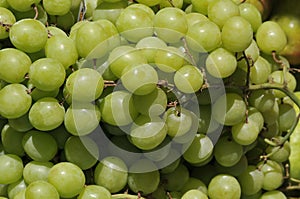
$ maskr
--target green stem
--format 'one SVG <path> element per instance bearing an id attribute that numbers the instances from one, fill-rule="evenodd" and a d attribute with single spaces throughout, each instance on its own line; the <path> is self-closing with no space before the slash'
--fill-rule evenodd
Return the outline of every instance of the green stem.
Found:
<path id="1" fill-rule="evenodd" d="M 111 198 L 116 199 L 146 199 L 144 197 L 140 197 L 135 195 L 125 194 L 115 194 L 111 196 L 113 197 Z"/>

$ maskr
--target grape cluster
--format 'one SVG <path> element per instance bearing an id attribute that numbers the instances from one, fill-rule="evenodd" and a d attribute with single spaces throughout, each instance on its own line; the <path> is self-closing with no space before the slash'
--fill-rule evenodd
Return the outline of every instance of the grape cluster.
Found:
<path id="1" fill-rule="evenodd" d="M 0 198 L 20 199 L 25 198 L 73 198 L 84 199 L 95 198 L 108 199 L 112 198 L 187 199 L 237 199 L 242 198 L 281 199 L 288 198 L 282 190 L 291 151 L 289 139 L 298 122 L 296 106 L 300 106 L 299 98 L 294 94 L 297 82 L 287 59 L 279 54 L 287 44 L 287 39 L 281 27 L 275 21 L 264 21 L 261 13 L 253 3 L 236 0 L 146 0 L 129 1 L 125 0 L 0 0 L 0 126 L 1 130 L 0 153 Z"/>

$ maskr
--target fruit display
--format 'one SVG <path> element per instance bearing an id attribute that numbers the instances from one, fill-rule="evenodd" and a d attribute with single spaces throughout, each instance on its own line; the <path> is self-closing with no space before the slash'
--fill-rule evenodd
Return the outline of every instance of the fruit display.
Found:
<path id="1" fill-rule="evenodd" d="M 86 199 L 284 199 L 300 196 L 300 93 L 299 84 L 300 14 L 297 0 L 275 1 L 265 0 L 0 0 L 0 199 L 65 199 L 69 198 Z"/>

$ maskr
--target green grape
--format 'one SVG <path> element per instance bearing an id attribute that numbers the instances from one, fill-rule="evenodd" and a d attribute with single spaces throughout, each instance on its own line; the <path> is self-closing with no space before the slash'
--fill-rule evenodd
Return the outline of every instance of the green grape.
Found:
<path id="1" fill-rule="evenodd" d="M 74 41 L 76 41 L 76 36 L 79 28 L 84 24 L 88 23 L 88 21 L 86 20 L 82 20 L 84 21 L 79 21 L 73 24 L 71 28 L 70 29 L 69 37 Z"/>
<path id="2" fill-rule="evenodd" d="M 97 165 L 94 172 L 94 180 L 97 185 L 105 187 L 111 193 L 115 193 L 120 191 L 126 186 L 127 182 L 128 173 L 128 169 L 126 165 L 123 160 L 117 157 L 112 156 L 108 156 L 104 158 L 97 164 Z"/>
<path id="3" fill-rule="evenodd" d="M 293 126 L 297 116 L 296 117 L 296 112 L 292 105 L 287 104 L 285 103 L 281 103 L 283 104 L 279 104 L 279 127 L 280 131 L 288 131 Z"/>
<path id="4" fill-rule="evenodd" d="M 160 180 L 160 174 L 157 168 L 154 163 L 147 159 L 139 159 L 139 160 L 134 163 L 134 164 L 130 166 L 129 170 L 127 183 L 129 187 L 132 191 L 136 193 L 141 192 L 144 194 L 148 194 L 153 192 L 158 188 Z"/>
<path id="5" fill-rule="evenodd" d="M 87 102 L 91 102 L 98 98 L 99 98 L 103 91 L 104 87 L 104 81 L 100 73 L 97 71 L 93 69 L 89 68 L 80 68 L 82 69 L 77 70 L 69 75 L 66 81 L 65 87 L 69 93 L 69 97 L 73 100 L 71 101 Z"/>
<path id="6" fill-rule="evenodd" d="M 9 37 L 9 32 L 7 31 L 8 27 L 7 27 L 3 24 L 11 25 L 15 23 L 16 21 L 16 19 L 13 13 L 8 9 L 4 7 L 0 7 L 1 14 L 0 17 L 0 22 L 4 25 L 1 25 L 0 30 L 0 39 L 5 39 Z"/>
<path id="7" fill-rule="evenodd" d="M 72 163 L 68 162 L 62 162 L 55 164 L 50 170 L 48 176 L 48 182 L 54 186 L 57 190 L 61 198 L 62 197 L 69 198 L 77 196 L 84 188 L 85 182 L 85 177 L 83 172 L 79 167 Z"/>
<path id="8" fill-rule="evenodd" d="M 21 157 L 25 154 L 24 150 L 22 146 L 22 141 L 24 134 L 25 133 L 17 131 L 8 124 L 4 126 L 1 131 L 1 141 L 4 149 L 6 153 L 13 154 Z"/>
<path id="9" fill-rule="evenodd" d="M 208 186 L 208 195 L 210 199 L 239 199 L 241 195 L 241 188 L 237 179 L 234 177 L 230 175 L 223 174 L 219 174 L 214 177 L 213 177 Z"/>
<path id="10" fill-rule="evenodd" d="M 153 21 L 150 15 L 142 9 L 140 9 L 136 7 L 129 6 L 123 10 L 115 23 L 117 28 L 121 35 L 122 36 L 126 39 L 131 42 L 137 42 L 143 38 L 147 37 L 152 36 L 154 32 L 153 25 Z"/>
<path id="11" fill-rule="evenodd" d="M 49 33 L 49 34 L 51 37 L 54 36 L 67 36 L 65 37 L 69 36 L 61 29 L 55 26 L 48 26 L 47 29 Z"/>
<path id="12" fill-rule="evenodd" d="M 256 193 L 262 189 L 264 176 L 263 172 L 253 165 L 249 165 L 245 171 L 237 177 L 238 180 L 240 184 L 242 194 L 247 195 L 252 195 Z"/>
<path id="13" fill-rule="evenodd" d="M 27 186 L 29 186 L 25 183 L 24 179 L 20 178 L 19 180 L 13 183 L 9 184 L 7 188 L 8 198 L 15 198 L 16 195 L 20 192 L 25 191 Z"/>
<path id="14" fill-rule="evenodd" d="M 29 120 L 28 113 L 27 111 L 27 113 L 18 118 L 13 119 L 9 119 L 8 122 L 9 126 L 16 130 L 20 132 L 25 132 L 32 129 L 33 127 Z"/>
<path id="15" fill-rule="evenodd" d="M 189 177 L 188 181 L 187 181 L 181 189 L 180 192 L 185 193 L 192 189 L 194 189 L 200 191 L 205 194 L 207 194 L 207 186 L 199 179 L 193 177 Z"/>
<path id="16" fill-rule="evenodd" d="M 202 14 L 207 16 L 208 12 L 208 5 L 214 0 L 205 0 L 201 1 L 195 0 L 191 0 L 192 7 L 192 11 L 195 12 Z"/>
<path id="17" fill-rule="evenodd" d="M 30 95 L 31 96 L 33 101 L 37 101 L 43 98 L 48 97 L 56 98 L 58 96 L 60 89 L 60 88 L 55 89 L 50 91 L 46 91 L 38 89 L 39 88 L 33 88 L 35 89 L 31 90 Z"/>
<path id="18" fill-rule="evenodd" d="M 258 111 L 255 107 L 250 107 L 252 106 L 248 107 L 248 113 L 247 117 L 248 121 L 251 120 L 256 123 L 257 127 L 258 126 L 260 132 L 264 127 L 264 119 L 262 113 Z"/>
<path id="19" fill-rule="evenodd" d="M 208 18 L 215 23 L 222 29 L 223 26 L 226 21 L 232 17 L 240 15 L 239 8 L 232 0 L 214 0 L 216 1 L 212 1 L 208 4 L 207 11 Z"/>
<path id="20" fill-rule="evenodd" d="M 266 90 L 254 90 L 256 91 L 252 91 L 248 99 L 250 105 L 256 108 L 258 111 L 263 112 L 270 110 L 274 106 L 275 102 L 275 97 L 273 93 Z"/>
<path id="21" fill-rule="evenodd" d="M 181 9 L 173 7 L 168 7 L 163 9 L 162 9 L 157 12 L 154 18 L 154 30 L 158 37 L 168 43 L 176 43 L 180 41 L 182 37 L 187 33 L 188 27 L 187 20 L 185 16 L 186 14 Z"/>
<path id="22" fill-rule="evenodd" d="M 258 126 L 256 121 L 252 120 L 249 120 L 247 121 L 244 120 L 232 126 L 231 133 L 232 133 L 232 137 L 234 141 L 241 145 L 249 145 L 255 142 L 260 132 L 259 126 Z"/>
<path id="23" fill-rule="evenodd" d="M 74 23 L 76 22 L 73 13 L 70 11 L 63 15 L 47 15 L 49 16 L 48 23 L 55 25 L 59 28 L 66 32 L 70 32 L 69 31 Z"/>
<path id="24" fill-rule="evenodd" d="M 29 71 L 29 76 L 30 80 L 35 87 L 41 90 L 47 91 L 51 91 L 56 89 L 63 85 L 66 76 L 66 72 L 64 67 L 60 62 L 53 58 L 41 58 L 31 64 Z"/>
<path id="25" fill-rule="evenodd" d="M 98 107 L 98 106 L 95 105 L 91 103 L 73 103 L 67 110 L 65 114 L 64 123 L 66 130 L 71 134 L 77 136 L 82 136 L 90 134 L 93 131 L 99 126 L 99 123 L 102 115 Z"/>
<path id="26" fill-rule="evenodd" d="M 78 29 L 76 35 L 75 44 L 76 42 L 77 51 L 80 57 L 87 58 L 96 58 L 103 57 L 108 51 L 109 44 L 108 43 L 107 39 L 109 38 L 104 28 L 101 26 L 96 22 L 89 22 L 87 23 L 83 23 Z"/>
<path id="27" fill-rule="evenodd" d="M 246 105 L 242 97 L 239 95 L 235 93 L 229 93 L 231 92 L 224 94 L 218 98 L 212 107 L 212 114 L 214 118 L 215 119 L 220 123 L 226 125 L 234 125 L 240 122 L 245 118 L 246 114 Z"/>
<path id="28" fill-rule="evenodd" d="M 200 22 L 209 21 L 209 19 L 207 18 L 208 17 L 200 13 L 195 12 L 191 12 L 191 13 L 186 14 L 186 17 L 189 29 L 190 28 L 192 28 L 194 24 L 196 24 Z"/>
<path id="29" fill-rule="evenodd" d="M 32 5 L 36 5 L 39 4 L 40 0 L 6 0 L 9 5 L 9 6 L 18 11 L 22 12 L 29 11 L 31 8 L 32 10 Z"/>
<path id="30" fill-rule="evenodd" d="M 194 189 L 192 189 L 184 193 L 182 197 L 180 198 L 185 199 L 208 199 L 208 196 L 201 191 Z"/>
<path id="31" fill-rule="evenodd" d="M 261 24 L 257 30 L 256 35 L 255 35 L 257 43 L 260 49 L 263 53 L 270 54 L 274 51 L 278 53 L 282 51 L 286 45 L 287 43 L 287 38 L 284 31 L 282 29 L 279 25 L 279 24 L 273 21 L 265 21 L 265 22 Z"/>
<path id="32" fill-rule="evenodd" d="M 150 93 L 155 89 L 158 82 L 158 76 L 156 71 L 152 66 L 147 64 L 143 64 L 143 65 L 134 66 L 132 67 L 128 67 L 124 70 L 122 75 L 120 79 L 121 79 L 123 86 L 129 91 L 135 94 L 136 95 L 146 95 Z"/>
<path id="33" fill-rule="evenodd" d="M 37 199 L 41 198 L 58 199 L 60 198 L 58 193 L 55 187 L 49 183 L 45 181 L 35 181 L 28 185 L 25 192 L 25 198 Z"/>
<path id="34" fill-rule="evenodd" d="M 128 6 L 128 1 L 126 0 L 122 0 L 116 3 L 111 3 L 103 2 L 99 4 L 93 12 L 92 19 L 95 21 L 101 19 L 106 19 L 110 21 L 115 24 L 115 23 L 123 9 Z"/>
<path id="35" fill-rule="evenodd" d="M 228 77 L 233 74 L 237 67 L 237 62 L 235 57 L 234 54 L 223 48 L 217 48 L 209 54 L 206 60 L 206 68 L 209 74 L 213 76 L 213 77 L 222 78 Z"/>
<path id="36" fill-rule="evenodd" d="M 272 82 L 280 84 L 285 84 L 286 82 L 286 85 L 285 85 L 288 90 L 292 92 L 296 89 L 297 81 L 295 77 L 292 73 L 288 72 L 285 72 L 281 70 L 279 70 L 271 73 L 269 77 Z M 286 94 L 281 91 L 277 90 L 273 90 L 275 97 L 282 98 L 286 96 Z"/>
<path id="37" fill-rule="evenodd" d="M 130 130 L 130 139 L 133 144 L 137 147 L 143 150 L 149 150 L 153 149 L 163 142 L 167 134 L 168 128 L 166 123 L 161 119 L 159 117 L 149 121 L 148 117 L 142 116 L 138 116 L 134 121 L 137 125 L 133 125 Z"/>
<path id="38" fill-rule="evenodd" d="M 213 149 L 214 149 L 213 143 L 209 137 L 205 135 L 197 134 L 196 134 L 192 142 L 187 144 L 183 146 L 183 149 L 185 149 L 185 151 L 183 151 L 183 158 L 188 162 L 192 164 L 198 164 L 203 162 L 210 158 L 213 153 Z"/>
<path id="39" fill-rule="evenodd" d="M 22 178 L 23 168 L 23 164 L 22 160 L 19 156 L 12 154 L 2 154 L 4 155 L 0 155 L 0 172 L 1 176 L 0 180 L 0 184 L 10 184 L 15 182 L 21 179 Z"/>
<path id="40" fill-rule="evenodd" d="M 155 63 L 154 62 L 154 58 L 158 50 L 159 50 L 163 49 L 167 47 L 167 44 L 162 40 L 157 37 L 152 36 L 150 37 L 146 37 L 138 41 L 136 45 L 136 48 L 141 50 L 144 55 L 147 59 L 149 64 Z"/>
<path id="41" fill-rule="evenodd" d="M 101 118 L 103 121 L 109 124 L 117 126 L 124 126 L 130 124 L 138 115 L 138 113 L 134 106 L 132 98 L 132 96 L 129 92 L 125 91 L 115 91 L 108 95 L 103 99 L 101 101 L 99 106 L 102 117 Z"/>
<path id="42" fill-rule="evenodd" d="M 149 6 L 149 7 L 154 6 L 160 3 L 162 0 L 137 0 L 138 3 L 143 4 Z"/>
<path id="43" fill-rule="evenodd" d="M 65 143 L 64 150 L 66 158 L 67 161 L 75 164 L 81 168 L 82 170 L 86 170 L 91 168 L 95 165 L 98 160 L 99 154 L 99 150 L 97 145 L 94 140 L 93 141 L 90 137 L 84 136 L 79 136 L 81 137 L 75 136 L 70 136 Z"/>
<path id="44" fill-rule="evenodd" d="M 157 67 L 162 71 L 167 73 L 171 73 L 176 71 L 181 68 L 184 64 L 185 62 L 184 55 L 178 48 L 171 46 L 166 47 L 166 48 L 158 50 L 154 58 L 154 61 Z"/>
<path id="45" fill-rule="evenodd" d="M 223 47 L 232 52 L 239 52 L 243 51 L 249 47 L 252 41 L 253 37 L 253 31 L 251 25 L 247 20 L 240 16 L 234 16 L 227 20 L 224 24 L 222 28 L 222 32 L 221 34 Z"/>
<path id="46" fill-rule="evenodd" d="M 46 25 L 48 18 L 48 16 L 46 12 L 41 4 L 37 4 L 32 6 L 32 9 L 29 10 L 24 12 L 25 11 L 21 11 L 13 10 L 13 12 L 15 16 L 17 21 L 22 20 L 20 19 L 30 18 L 34 18 L 39 21 Z M 36 13 L 38 13 L 37 18 L 34 17 L 36 17 Z"/>
<path id="47" fill-rule="evenodd" d="M 0 91 L 0 115 L 6 118 L 11 119 L 17 118 L 20 117 L 26 113 L 30 109 L 32 101 L 31 96 L 27 93 L 27 89 L 24 85 L 20 84 L 8 84 L 7 86 L 3 87 Z"/>
<path id="48" fill-rule="evenodd" d="M 31 63 L 31 61 L 28 55 L 27 55 L 23 52 L 17 49 L 10 48 L 6 48 L 1 50 L 0 51 L 0 78 L 5 81 L 9 83 L 19 83 L 23 81 L 24 81 L 25 77 L 29 70 Z M 10 67 L 13 65 L 15 67 Z"/>
<path id="49" fill-rule="evenodd" d="M 191 25 L 190 26 L 187 32 L 186 37 L 187 43 L 189 47 L 193 50 L 197 52 L 207 52 L 212 51 L 217 48 L 221 45 L 221 32 L 218 26 L 214 23 L 208 20 L 200 20 L 200 21 Z"/>
<path id="50" fill-rule="evenodd" d="M 287 199 L 287 196 L 282 192 L 278 190 L 271 190 L 273 191 L 268 191 L 262 194 L 260 198 L 261 199 Z"/>
<path id="51" fill-rule="evenodd" d="M 223 166 L 228 167 L 232 166 L 239 162 L 243 154 L 243 147 L 239 144 L 233 140 L 228 136 L 223 136 L 225 137 L 221 137 L 217 142 L 214 148 L 214 156 L 216 160 L 219 164 Z"/>
<path id="52" fill-rule="evenodd" d="M 262 188 L 267 191 L 275 190 L 281 186 L 283 182 L 283 171 L 281 163 L 271 160 L 267 160 L 266 162 L 264 161 L 259 162 L 257 166 L 263 173 L 264 175 Z"/>
<path id="53" fill-rule="evenodd" d="M 46 12 L 50 15 L 64 15 L 68 13 L 71 8 L 72 4 L 72 0 L 43 0 L 43 6 Z"/>
<path id="54" fill-rule="evenodd" d="M 242 155 L 242 156 L 238 162 L 232 166 L 228 167 L 227 167 L 220 165 L 217 161 L 214 166 L 214 167 L 218 173 L 222 173 L 234 176 L 236 177 L 242 174 L 247 169 L 248 165 L 248 161 L 246 156 L 244 155 Z"/>
<path id="55" fill-rule="evenodd" d="M 9 8 L 9 4 L 8 4 L 7 0 L 0 0 L 0 6 L 5 8 Z"/>
<path id="56" fill-rule="evenodd" d="M 165 112 L 165 111 L 167 107 L 167 96 L 165 92 L 162 89 L 158 87 L 156 87 L 152 92 L 146 95 L 133 95 L 133 102 L 135 107 L 138 112 L 144 115 L 152 116 L 156 116 L 160 115 Z"/>
<path id="57" fill-rule="evenodd" d="M 262 17 L 260 12 L 253 4 L 246 2 L 239 4 L 239 6 L 240 16 L 247 20 L 250 23 L 254 33 L 255 32 L 256 32 L 258 28 L 259 28 L 262 23 Z"/>
<path id="58" fill-rule="evenodd" d="M 45 162 L 33 161 L 29 161 L 25 166 L 23 170 L 23 175 L 24 181 L 28 184 L 30 184 L 35 181 L 41 181 L 39 180 L 47 181 L 48 175 L 48 174 L 50 170 L 54 164 L 51 162 Z"/>
<path id="59" fill-rule="evenodd" d="M 256 42 L 253 38 L 252 41 L 248 48 L 244 51 L 249 60 L 253 62 L 257 61 L 257 60 L 260 55 L 260 51 Z"/>
<path id="60" fill-rule="evenodd" d="M 182 9 L 183 5 L 183 0 L 172 0 L 172 2 L 171 4 L 169 0 L 161 0 L 159 4 L 161 10 L 162 9 L 168 7 L 175 7 L 181 9 Z"/>
<path id="61" fill-rule="evenodd" d="M 26 189 L 24 189 L 22 190 L 15 195 L 14 198 L 15 199 L 25 199 L 25 193 Z"/>
<path id="62" fill-rule="evenodd" d="M 10 28 L 9 35 L 10 40 L 14 46 L 24 52 L 31 53 L 37 52 L 43 49 L 47 41 L 48 36 L 48 32 L 47 29 L 44 24 L 37 20 L 26 18 L 28 19 L 23 19 L 18 21 Z"/>
<path id="63" fill-rule="evenodd" d="M 39 130 L 43 131 L 47 131 L 52 130 L 56 128 L 62 124 L 64 120 L 65 110 L 63 106 L 59 104 L 59 103 L 56 98 L 47 97 L 39 100 L 32 105 L 29 111 L 29 120 L 33 127 L 34 127 Z"/>
<path id="64" fill-rule="evenodd" d="M 78 58 L 78 55 L 75 43 L 71 38 L 65 36 L 55 35 L 56 36 L 51 36 L 47 41 L 46 45 L 45 46 L 45 54 L 47 58 L 51 58 L 56 59 L 63 65 L 65 69 L 69 68 L 71 65 L 75 64 Z"/>
<path id="65" fill-rule="evenodd" d="M 131 66 L 131 67 L 140 65 L 145 64 L 147 64 L 147 59 L 140 50 L 130 46 L 119 46 L 112 50 L 109 55 L 108 60 L 110 69 L 115 76 L 119 78 L 123 75 L 123 71 L 126 67 Z"/>
<path id="66" fill-rule="evenodd" d="M 273 160 L 277 162 L 284 162 L 288 160 L 291 152 L 291 149 L 289 141 L 287 141 L 281 146 L 268 146 L 266 149 L 266 153 L 268 154 L 272 154 L 269 157 L 270 160 Z M 278 138 L 277 136 L 276 138 Z"/>
<path id="67" fill-rule="evenodd" d="M 94 199 L 96 196 L 96 198 L 107 199 L 111 199 L 111 193 L 105 188 L 101 186 L 95 185 L 88 185 L 84 187 L 84 188 L 80 193 L 77 198 L 80 199 Z"/>
<path id="68" fill-rule="evenodd" d="M 202 86 L 204 81 L 202 72 L 196 66 L 190 65 L 184 65 L 184 66 L 179 69 L 179 70 L 175 72 L 174 79 L 175 86 L 182 92 L 187 93 L 194 93 L 198 91 Z"/>
<path id="69" fill-rule="evenodd" d="M 57 143 L 59 149 L 63 149 L 65 145 L 65 143 L 67 140 L 71 135 L 66 129 L 64 124 L 61 125 L 57 128 L 49 132 L 55 139 Z"/>
<path id="70" fill-rule="evenodd" d="M 192 116 L 189 110 L 182 108 L 181 108 L 174 107 L 170 108 L 166 111 L 164 116 L 168 130 L 168 135 L 171 137 L 182 136 L 189 132 L 189 131 L 192 127 Z"/>
<path id="71" fill-rule="evenodd" d="M 255 61 L 253 66 L 250 69 L 250 79 L 253 84 L 261 84 L 267 82 L 270 74 L 271 74 L 271 66 L 269 62 L 265 59 L 263 57 L 259 56 L 257 60 Z"/>

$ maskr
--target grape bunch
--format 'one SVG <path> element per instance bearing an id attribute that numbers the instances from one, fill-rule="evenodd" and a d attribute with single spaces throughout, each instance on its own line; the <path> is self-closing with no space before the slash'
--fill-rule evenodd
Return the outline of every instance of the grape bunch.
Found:
<path id="1" fill-rule="evenodd" d="M 0 198 L 21 199 L 49 198 L 108 199 L 134 198 L 165 199 L 245 199 L 252 198 L 269 199 L 283 199 L 288 197 L 286 190 L 287 183 L 299 183 L 300 177 L 297 164 L 299 154 L 294 151 L 297 138 L 300 102 L 296 78 L 293 72 L 297 71 L 281 53 L 287 45 L 286 33 L 277 22 L 266 19 L 254 1 L 226 0 L 97 0 L 0 0 L 0 126 L 1 130 L 0 151 Z"/>

